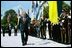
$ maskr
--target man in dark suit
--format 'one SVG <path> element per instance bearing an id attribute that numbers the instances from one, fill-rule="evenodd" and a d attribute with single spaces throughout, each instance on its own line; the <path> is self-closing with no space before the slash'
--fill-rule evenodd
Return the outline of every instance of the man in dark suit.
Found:
<path id="1" fill-rule="evenodd" d="M 21 18 L 19 20 L 19 25 L 18 26 L 21 32 L 22 45 L 26 45 L 27 44 L 28 36 L 28 32 L 29 34 L 28 29 L 30 21 L 30 19 L 28 15 L 28 14 L 25 13 L 22 17 L 21 15 Z"/>

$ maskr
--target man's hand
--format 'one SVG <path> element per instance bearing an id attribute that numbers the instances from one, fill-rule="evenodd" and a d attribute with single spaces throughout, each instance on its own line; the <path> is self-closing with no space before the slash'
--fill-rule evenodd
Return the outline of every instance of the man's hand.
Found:
<path id="1" fill-rule="evenodd" d="M 27 28 L 30 29 L 30 26 Z"/>

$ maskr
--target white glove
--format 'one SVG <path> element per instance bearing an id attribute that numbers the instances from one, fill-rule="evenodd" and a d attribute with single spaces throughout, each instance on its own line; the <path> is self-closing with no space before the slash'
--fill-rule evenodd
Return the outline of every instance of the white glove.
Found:
<path id="1" fill-rule="evenodd" d="M 30 29 L 30 27 L 27 28 Z"/>

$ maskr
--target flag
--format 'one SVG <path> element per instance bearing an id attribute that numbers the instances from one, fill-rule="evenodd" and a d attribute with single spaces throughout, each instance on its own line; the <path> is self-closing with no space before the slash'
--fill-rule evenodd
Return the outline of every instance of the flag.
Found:
<path id="1" fill-rule="evenodd" d="M 28 16 L 29 14 L 29 8 L 28 10 Z"/>
<path id="2" fill-rule="evenodd" d="M 34 8 L 34 1 L 32 1 L 32 8 Z"/>
<path id="3" fill-rule="evenodd" d="M 20 10 L 18 8 L 18 16 L 20 16 Z"/>
<path id="4" fill-rule="evenodd" d="M 60 15 L 62 12 L 62 1 L 57 1 L 57 5 L 58 13 L 58 17 L 60 17 Z"/>
<path id="5" fill-rule="evenodd" d="M 38 7 L 38 2 L 36 0 L 36 7 Z"/>
<path id="6" fill-rule="evenodd" d="M 58 12 L 62 12 L 57 10 L 59 10 L 58 7 L 59 9 L 58 2 L 56 1 L 50 1 L 48 2 L 49 8 L 49 21 L 50 19 L 51 23 L 56 24 L 58 24 L 58 16 L 61 14 Z M 59 4 L 60 6 L 60 3 Z M 60 9 L 61 11 L 61 8 Z"/>
<path id="7" fill-rule="evenodd" d="M 41 1 L 38 2 L 41 3 Z"/>

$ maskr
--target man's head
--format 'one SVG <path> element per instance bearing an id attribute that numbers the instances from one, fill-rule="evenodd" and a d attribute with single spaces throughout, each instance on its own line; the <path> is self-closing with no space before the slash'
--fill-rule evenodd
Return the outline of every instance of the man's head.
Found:
<path id="1" fill-rule="evenodd" d="M 67 16 L 67 10 L 63 9 L 62 12 L 63 16 Z"/>
<path id="2" fill-rule="evenodd" d="M 26 13 L 21 7 L 20 9 L 20 16 L 22 17 L 26 17 Z"/>

